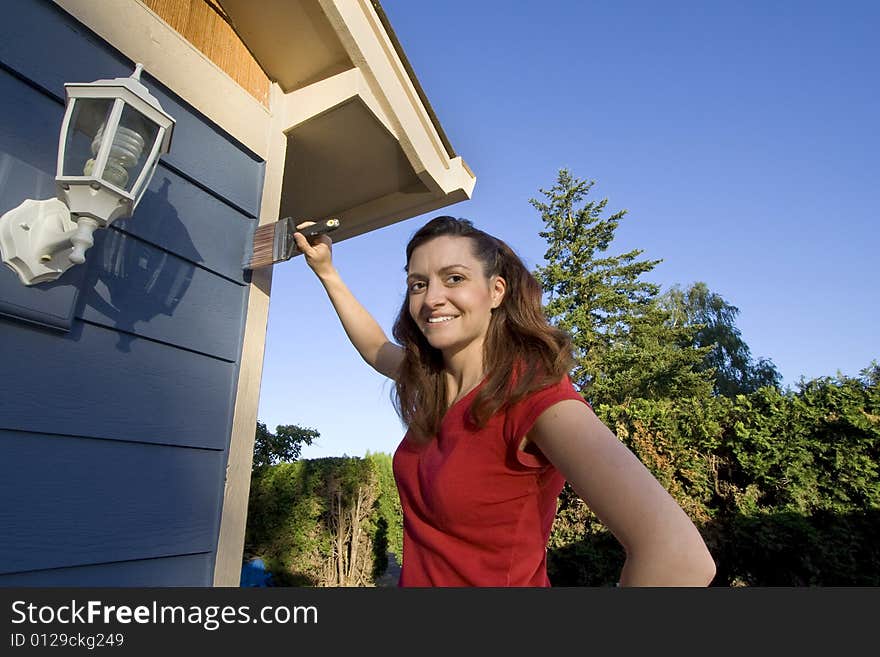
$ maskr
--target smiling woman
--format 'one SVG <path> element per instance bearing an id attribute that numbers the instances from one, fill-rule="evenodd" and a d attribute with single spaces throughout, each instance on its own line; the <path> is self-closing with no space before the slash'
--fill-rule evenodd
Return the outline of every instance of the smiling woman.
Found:
<path id="1" fill-rule="evenodd" d="M 549 324 L 541 309 L 541 288 L 514 251 L 502 241 L 474 227 L 470 220 L 436 217 L 415 233 L 407 246 L 407 294 L 393 328 L 395 345 L 352 294 L 332 264 L 330 237 L 323 235 L 308 240 L 299 232 L 293 238 L 323 284 L 349 338 L 367 363 L 395 381 L 395 406 L 408 429 L 394 455 L 393 466 L 403 511 L 404 541 L 400 586 L 550 586 L 546 565 L 546 548 L 561 488 L 567 481 L 625 547 L 627 558 L 620 577 L 621 585 L 662 586 L 706 586 L 714 578 L 715 564 L 693 522 L 636 457 L 602 423 L 570 382 L 571 346 L 569 335 Z"/>

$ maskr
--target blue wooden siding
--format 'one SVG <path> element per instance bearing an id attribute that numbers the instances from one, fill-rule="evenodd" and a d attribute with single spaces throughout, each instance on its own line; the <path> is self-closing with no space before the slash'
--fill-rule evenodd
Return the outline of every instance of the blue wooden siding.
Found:
<path id="1" fill-rule="evenodd" d="M 0 320 L 4 394 L 0 400 L 1 428 L 40 433 L 60 433 L 113 440 L 118 439 L 221 450 L 226 448 L 237 364 L 77 320 L 69 333 L 60 334 L 11 321 Z"/>
<path id="2" fill-rule="evenodd" d="M 212 580 L 213 566 L 213 555 L 208 553 L 194 555 L 190 555 L 67 568 L 51 569 L 3 575 L 0 584 L 5 587 L 20 586 L 39 587 L 82 586 L 85 581 L 89 587 L 127 587 L 132 586 L 169 587 L 178 586 L 199 587 Z"/>
<path id="3" fill-rule="evenodd" d="M 263 182 L 263 162 L 144 72 L 142 80 L 176 121 L 171 153 L 164 158 L 134 216 L 97 232 L 85 264 L 73 267 L 55 282 L 25 287 L 7 267 L 0 267 L 0 536 L 0 586 L 208 586 L 212 583 L 247 300 L 248 273 L 241 268 L 245 245 L 254 228 Z M 54 196 L 54 168 L 66 83 L 130 75 L 134 64 L 48 0 L 7 0 L 0 26 L 0 215 L 28 198 L 43 199 Z"/>
<path id="4" fill-rule="evenodd" d="M 214 488 L 224 468 L 223 451 L 99 439 L 72 439 L 67 436 L 0 431 L 0 451 L 18 456 L 15 463 L 5 461 L 0 467 L 1 476 L 18 480 L 20 485 L 8 491 L 0 515 L 6 541 L 19 547 L 15 554 L 4 554 L 4 570 L 27 571 L 190 554 L 211 553 L 217 503 Z"/>
<path id="5" fill-rule="evenodd" d="M 53 128 L 58 135 L 64 107 L 58 102 L 47 101 L 45 95 L 14 76 L 10 71 L 0 68 L 0 167 L 0 214 L 16 207 L 27 198 L 38 199 L 50 198 L 55 195 L 54 170 L 57 154 L 57 138 L 53 144 L 50 138 L 35 138 L 35 135 L 51 135 Z M 68 270 L 61 280 L 29 289 L 21 285 L 11 285 L 17 276 L 3 265 L 0 269 L 0 279 L 3 292 L 0 296 L 0 315 L 10 315 L 40 324 L 66 330 L 70 328 L 80 283 L 85 273 L 85 267 L 75 267 Z"/>

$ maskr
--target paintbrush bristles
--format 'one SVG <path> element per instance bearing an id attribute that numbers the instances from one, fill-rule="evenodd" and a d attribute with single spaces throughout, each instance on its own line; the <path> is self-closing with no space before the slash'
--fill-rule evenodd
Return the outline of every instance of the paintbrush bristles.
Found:
<path id="1" fill-rule="evenodd" d="M 246 268 L 252 269 L 267 266 L 275 263 L 274 247 L 275 243 L 275 236 L 277 221 L 275 223 L 264 225 L 257 228 L 254 235 L 253 252 Z"/>

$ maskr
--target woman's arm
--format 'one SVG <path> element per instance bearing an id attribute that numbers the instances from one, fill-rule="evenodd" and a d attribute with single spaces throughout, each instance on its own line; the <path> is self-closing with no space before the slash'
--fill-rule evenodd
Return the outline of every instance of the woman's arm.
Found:
<path id="1" fill-rule="evenodd" d="M 542 413 L 530 431 L 528 436 L 569 482 L 577 493 L 620 542 L 626 551 L 626 560 L 618 582 L 622 586 L 707 586 L 715 576 L 715 563 L 696 527 L 684 511 L 641 462 L 599 419 L 587 405 L 575 400 L 565 400 L 555 404 Z"/>
<path id="2" fill-rule="evenodd" d="M 339 274 L 332 262 L 332 242 L 328 235 L 322 235 L 312 238 L 311 244 L 301 233 L 294 233 L 294 240 L 308 263 L 323 285 L 349 339 L 365 361 L 380 373 L 392 379 L 396 379 L 404 353 L 401 347 L 390 342 L 382 329 L 376 321 L 354 296 Z M 304 222 L 296 227 L 302 228 L 314 222 Z"/>

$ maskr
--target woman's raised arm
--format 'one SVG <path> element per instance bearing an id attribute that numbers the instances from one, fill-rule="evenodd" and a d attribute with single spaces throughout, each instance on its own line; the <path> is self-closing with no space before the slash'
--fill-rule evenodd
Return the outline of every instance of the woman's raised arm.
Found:
<path id="1" fill-rule="evenodd" d="M 315 236 L 310 242 L 299 232 L 293 235 L 298 248 L 302 252 L 309 266 L 316 274 L 324 287 L 348 337 L 363 359 L 371 366 L 383 375 L 396 380 L 403 357 L 403 348 L 389 341 L 380 325 L 355 297 L 342 279 L 332 262 L 332 241 L 328 235 Z M 303 222 L 296 227 L 303 228 L 313 222 Z"/>

